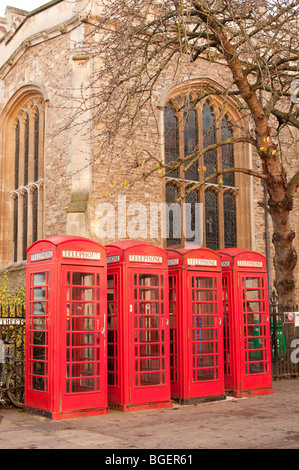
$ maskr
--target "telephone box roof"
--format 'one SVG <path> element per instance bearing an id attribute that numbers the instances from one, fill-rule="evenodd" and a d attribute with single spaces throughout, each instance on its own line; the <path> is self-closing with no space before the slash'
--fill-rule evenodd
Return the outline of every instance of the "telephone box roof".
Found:
<path id="1" fill-rule="evenodd" d="M 28 247 L 27 251 L 32 249 L 35 245 L 45 242 L 53 244 L 54 246 L 58 246 L 64 243 L 80 241 L 87 242 L 94 244 L 100 245 L 100 244 L 94 241 L 84 237 L 71 235 L 56 235 L 58 236 L 54 236 L 39 240 L 35 242 L 29 247 Z"/>

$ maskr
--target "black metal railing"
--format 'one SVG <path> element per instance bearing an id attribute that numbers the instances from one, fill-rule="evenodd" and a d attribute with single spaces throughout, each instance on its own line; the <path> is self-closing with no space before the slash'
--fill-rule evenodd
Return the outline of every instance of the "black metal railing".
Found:
<path id="1" fill-rule="evenodd" d="M 13 356 L 20 362 L 24 363 L 25 347 L 25 305 L 7 304 L 0 304 L 0 340 L 5 341 L 13 341 L 10 347 L 10 351 Z"/>
<path id="2" fill-rule="evenodd" d="M 269 304 L 270 310 L 271 344 L 272 354 L 272 374 L 274 379 L 285 379 L 299 377 L 299 327 L 296 326 L 295 320 L 289 321 L 285 314 L 288 312 L 298 312 L 298 305 L 283 305 L 279 304 L 278 296 L 273 289 Z"/>

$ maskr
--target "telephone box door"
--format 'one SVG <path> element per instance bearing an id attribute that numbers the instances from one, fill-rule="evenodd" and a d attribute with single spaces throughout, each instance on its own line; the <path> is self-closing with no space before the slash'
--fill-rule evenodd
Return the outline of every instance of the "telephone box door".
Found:
<path id="1" fill-rule="evenodd" d="M 129 274 L 130 278 L 130 299 L 129 308 L 130 312 L 129 319 L 130 323 L 131 379 L 132 383 L 131 390 L 132 395 L 131 400 L 132 403 L 139 403 L 169 400 L 170 396 L 169 357 L 169 331 L 168 327 L 169 319 L 168 309 L 164 309 L 165 297 L 167 290 L 168 283 L 167 272 L 159 273 L 148 270 L 131 269 Z M 148 389 L 148 394 L 144 392 Z"/>
<path id="2" fill-rule="evenodd" d="M 105 407 L 107 402 L 106 381 L 107 366 L 104 340 L 105 334 L 106 295 L 103 291 L 106 280 L 104 278 L 105 272 L 104 268 L 66 265 L 62 267 L 62 287 L 61 310 L 62 314 L 60 319 L 61 339 L 65 346 L 61 348 L 62 353 L 61 362 L 61 375 L 62 405 L 63 410 Z"/>
<path id="3" fill-rule="evenodd" d="M 254 273 L 239 273 L 239 284 L 242 290 L 240 310 L 243 313 L 240 319 L 241 325 L 241 340 L 244 346 L 244 352 L 241 358 L 241 363 L 243 383 L 243 390 L 257 388 L 266 384 L 271 373 L 270 368 L 270 351 L 269 312 L 267 296 L 267 288 L 265 276 Z"/>
<path id="4" fill-rule="evenodd" d="M 188 366 L 189 374 L 189 384 L 190 396 L 196 396 L 197 397 L 223 393 L 223 368 L 222 370 L 223 357 L 222 340 L 223 342 L 222 323 L 222 312 L 219 311 L 219 296 L 221 292 L 219 284 L 219 278 L 210 274 L 187 272 L 188 297 L 188 332 L 189 362 Z"/>

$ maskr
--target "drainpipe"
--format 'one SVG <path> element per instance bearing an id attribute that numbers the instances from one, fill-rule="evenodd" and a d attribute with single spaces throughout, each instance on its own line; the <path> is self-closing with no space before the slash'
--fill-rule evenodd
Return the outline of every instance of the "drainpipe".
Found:
<path id="1" fill-rule="evenodd" d="M 262 180 L 263 187 L 264 191 L 263 203 L 261 205 L 264 209 L 264 213 L 265 229 L 264 236 L 266 247 L 266 261 L 268 280 L 268 287 L 269 301 L 272 293 L 272 283 L 271 262 L 270 241 L 269 218 L 268 199 L 266 181 Z M 260 90 L 260 103 L 263 108 L 263 101 L 262 90 Z"/>

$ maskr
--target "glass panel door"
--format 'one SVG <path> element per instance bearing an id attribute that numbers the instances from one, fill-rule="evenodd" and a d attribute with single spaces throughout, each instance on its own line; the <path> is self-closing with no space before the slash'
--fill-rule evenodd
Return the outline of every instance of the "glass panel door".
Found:
<path id="1" fill-rule="evenodd" d="M 165 385 L 166 381 L 165 342 L 164 300 L 164 275 L 143 273 L 134 273 L 134 302 L 132 308 L 134 327 L 134 354 L 135 362 L 134 369 L 135 387 L 149 387 Z"/>
<path id="2" fill-rule="evenodd" d="M 191 325 L 192 357 L 192 382 L 196 383 L 204 381 L 214 381 L 219 379 L 219 363 L 218 340 L 217 293 L 217 281 L 216 277 L 206 277 L 190 274 L 189 284 L 191 280 L 191 289 L 192 321 Z"/>
<path id="3" fill-rule="evenodd" d="M 231 349 L 232 345 L 231 339 L 232 319 L 231 312 L 229 311 L 230 305 L 228 296 L 229 296 L 228 292 L 229 278 L 226 274 L 222 280 L 223 307 L 223 329 L 224 351 L 224 372 L 225 376 L 230 376 L 232 373 L 232 353 Z"/>
<path id="4" fill-rule="evenodd" d="M 178 341 L 177 318 L 177 301 L 178 275 L 174 274 L 169 276 L 169 310 L 170 332 L 170 378 L 171 382 L 178 382 Z"/>
<path id="5" fill-rule="evenodd" d="M 98 329 L 100 313 L 100 274 L 91 271 L 83 272 L 79 271 L 75 272 L 69 269 L 66 274 L 66 287 L 67 291 L 66 302 L 66 393 L 71 394 L 92 392 L 100 390 L 100 369 L 101 365 L 100 356 L 100 333 Z"/>
<path id="6" fill-rule="evenodd" d="M 244 333 L 245 375 L 248 375 L 264 373 L 268 372 L 267 351 L 266 323 L 265 300 L 265 291 L 264 278 L 252 276 L 242 276 L 242 301 L 243 311 Z"/>
<path id="7" fill-rule="evenodd" d="M 118 289 L 118 275 L 115 273 L 107 275 L 107 305 L 108 309 L 107 316 L 107 324 L 108 362 L 108 386 L 119 387 L 119 333 L 118 328 L 119 318 L 118 305 L 119 307 L 118 298 L 119 294 Z"/>
<path id="8" fill-rule="evenodd" d="M 30 305 L 29 328 L 29 372 L 28 376 L 29 382 L 29 390 L 48 392 L 48 360 L 49 342 L 48 333 L 49 311 L 48 307 L 49 305 L 48 291 L 49 287 L 49 271 L 30 273 Z"/>

